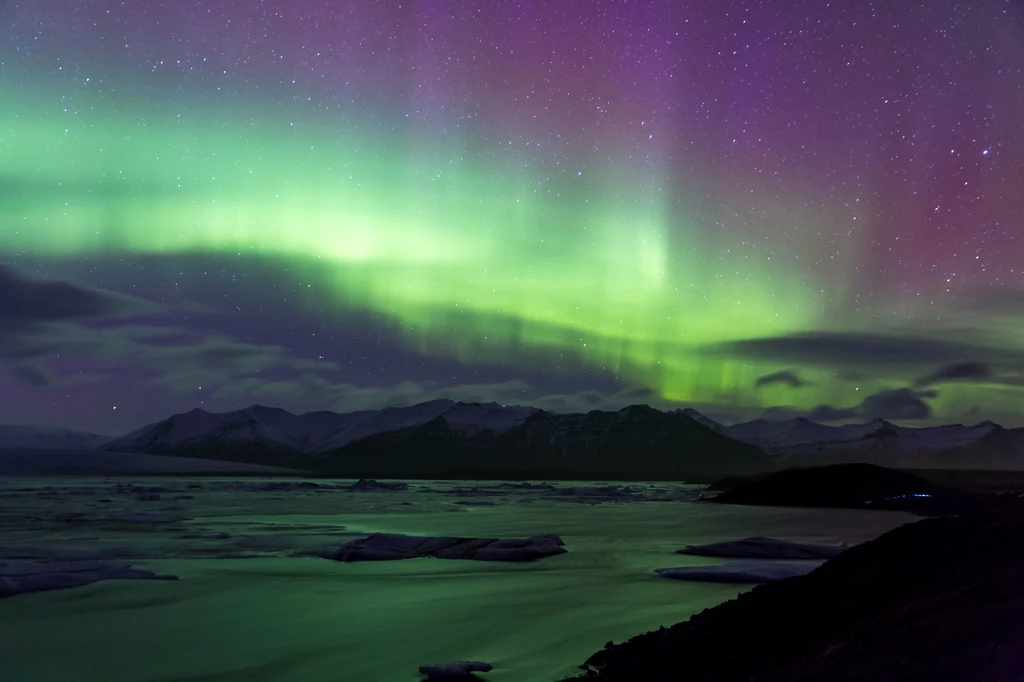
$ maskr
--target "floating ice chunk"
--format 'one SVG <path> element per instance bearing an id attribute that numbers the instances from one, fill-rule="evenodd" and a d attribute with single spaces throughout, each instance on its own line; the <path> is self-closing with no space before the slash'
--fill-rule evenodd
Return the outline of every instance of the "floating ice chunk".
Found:
<path id="1" fill-rule="evenodd" d="M 343 562 L 390 560 L 430 557 L 446 559 L 464 559 L 486 561 L 530 561 L 567 552 L 562 541 L 557 535 L 544 535 L 521 539 L 495 539 L 440 537 L 424 537 L 395 534 L 377 533 L 366 538 L 352 541 L 329 553 L 326 558 Z"/>
<path id="2" fill-rule="evenodd" d="M 670 579 L 703 582 L 734 583 L 757 583 L 772 582 L 806 574 L 817 568 L 822 562 L 808 562 L 799 564 L 789 563 L 778 563 L 767 561 L 742 561 L 719 565 L 710 565 L 655 569 L 657 574 Z"/>
<path id="3" fill-rule="evenodd" d="M 348 490 L 356 492 L 370 492 L 393 491 L 405 491 L 409 489 L 409 485 L 404 482 L 384 482 L 373 479 L 361 479 L 347 488 Z"/>
<path id="4" fill-rule="evenodd" d="M 689 545 L 683 549 L 677 550 L 679 554 L 727 558 L 760 559 L 789 559 L 794 560 L 831 558 L 848 549 L 844 544 L 839 546 L 798 543 L 763 537 L 751 537 L 740 540 L 700 545 Z"/>
<path id="5" fill-rule="evenodd" d="M 420 674 L 426 676 L 427 681 L 464 680 L 480 679 L 473 674 L 479 672 L 490 672 L 493 668 L 492 664 L 476 661 L 462 661 L 438 665 L 428 665 L 420 666 L 419 670 Z"/>
<path id="6" fill-rule="evenodd" d="M 138 579 L 163 580 L 177 580 L 177 576 L 161 576 L 148 571 L 130 568 L 130 565 L 106 563 L 95 561 L 71 561 L 67 562 L 0 562 L 0 598 L 9 597 L 34 592 L 77 587 L 104 580 Z"/>

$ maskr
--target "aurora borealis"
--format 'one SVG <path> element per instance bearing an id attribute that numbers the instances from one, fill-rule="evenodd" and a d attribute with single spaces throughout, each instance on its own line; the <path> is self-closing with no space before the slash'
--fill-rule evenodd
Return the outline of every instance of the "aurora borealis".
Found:
<path id="1" fill-rule="evenodd" d="M 0 6 L 0 263 L 11 270 L 3 281 L 28 299 L 41 280 L 71 281 L 92 308 L 32 316 L 28 306 L 0 304 L 0 406 L 7 420 L 116 432 L 198 405 L 226 409 L 261 401 L 292 409 L 356 409 L 444 396 L 572 409 L 619 407 L 630 402 L 694 407 L 721 416 L 804 413 L 839 418 L 1024 421 L 1024 33 L 1024 7 L 1014 2 L 955 3 L 727 2 L 326 2 L 322 0 L 150 3 L 44 0 Z"/>

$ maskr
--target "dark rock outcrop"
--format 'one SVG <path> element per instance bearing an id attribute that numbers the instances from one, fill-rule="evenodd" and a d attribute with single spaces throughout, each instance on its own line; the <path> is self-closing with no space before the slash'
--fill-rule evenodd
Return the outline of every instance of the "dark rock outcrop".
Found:
<path id="1" fill-rule="evenodd" d="M 1024 666 L 1024 566 L 1024 515 L 986 512 L 951 518 L 927 519 L 895 529 L 877 539 L 852 548 L 807 575 L 762 586 L 671 627 L 644 634 L 595 654 L 587 663 L 588 672 L 575 679 L 596 682 L 752 682 L 900 682 L 945 680 L 953 682 L 1019 680 Z"/>
<path id="2" fill-rule="evenodd" d="M 734 481 L 728 489 L 709 500 L 719 503 L 772 506 L 890 509 L 911 510 L 927 509 L 959 497 L 957 493 L 938 486 L 921 477 L 901 471 L 868 464 L 842 464 L 820 467 L 790 469 L 745 481 Z"/>

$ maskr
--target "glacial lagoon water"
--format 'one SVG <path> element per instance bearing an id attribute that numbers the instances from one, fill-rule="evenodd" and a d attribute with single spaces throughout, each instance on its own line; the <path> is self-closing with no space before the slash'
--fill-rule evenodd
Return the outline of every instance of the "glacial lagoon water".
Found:
<path id="1" fill-rule="evenodd" d="M 702 489 L 677 483 L 607 484 L 554 482 L 548 487 L 527 488 L 497 483 L 409 482 L 408 490 L 352 491 L 348 480 L 302 481 L 162 478 L 143 480 L 88 478 L 9 478 L 0 484 L 0 560 L 101 559 L 180 577 L 177 581 L 107 581 L 77 588 L 17 596 L 0 601 L 0 682 L 395 682 L 419 680 L 418 665 L 470 659 L 488 661 L 496 667 L 485 678 L 497 682 L 547 682 L 567 675 L 606 643 L 671 624 L 743 592 L 748 586 L 677 582 L 654 575 L 655 568 L 716 563 L 714 559 L 674 554 L 680 547 L 757 535 L 817 543 L 860 543 L 917 517 L 897 513 L 728 506 L 694 502 Z M 342 564 L 308 555 L 377 531 L 425 535 L 518 537 L 555 532 L 570 552 L 526 565 L 423 559 L 403 561 Z"/>

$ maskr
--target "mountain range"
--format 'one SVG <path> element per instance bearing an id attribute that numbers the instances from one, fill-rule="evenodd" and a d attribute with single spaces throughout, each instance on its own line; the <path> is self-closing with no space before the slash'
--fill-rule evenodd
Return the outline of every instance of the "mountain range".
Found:
<path id="1" fill-rule="evenodd" d="M 97 448 L 109 441 L 110 437 L 91 433 L 58 428 L 51 428 L 0 424 L 0 447 L 7 449 L 32 450 L 76 450 Z"/>
<path id="2" fill-rule="evenodd" d="M 783 421 L 757 420 L 726 426 L 691 408 L 666 412 L 638 405 L 613 412 L 594 411 L 584 414 L 557 414 L 531 407 L 435 400 L 417 405 L 340 414 L 326 411 L 296 415 L 278 408 L 257 405 L 231 413 L 212 413 L 197 409 L 171 417 L 110 441 L 94 434 L 0 426 L 0 448 L 83 449 L 98 447 L 104 451 L 181 456 L 283 466 L 327 474 L 381 476 L 437 476 L 665 478 L 748 474 L 790 466 L 862 462 L 905 468 L 1024 469 L 1024 428 L 1008 429 L 993 423 L 912 428 L 883 421 L 831 426 L 800 418 Z"/>
<path id="3" fill-rule="evenodd" d="M 644 406 L 631 406 L 617 412 L 594 411 L 587 414 L 555 414 L 529 407 L 438 400 L 407 407 L 339 414 L 324 412 L 295 415 L 280 409 L 258 406 L 220 415 L 194 410 L 143 428 L 102 445 L 104 450 L 199 457 L 294 467 L 330 474 L 380 476 L 541 476 L 645 478 L 753 473 L 772 468 L 771 460 L 760 447 L 730 439 L 684 414 L 663 412 Z"/>
<path id="4" fill-rule="evenodd" d="M 1024 428 L 1008 429 L 989 421 L 970 426 L 958 424 L 919 428 L 901 426 L 882 420 L 839 426 L 824 425 L 802 418 L 778 422 L 758 420 L 723 428 L 726 435 L 761 447 L 779 463 L 789 466 L 863 462 L 898 468 L 1024 469 Z"/>

